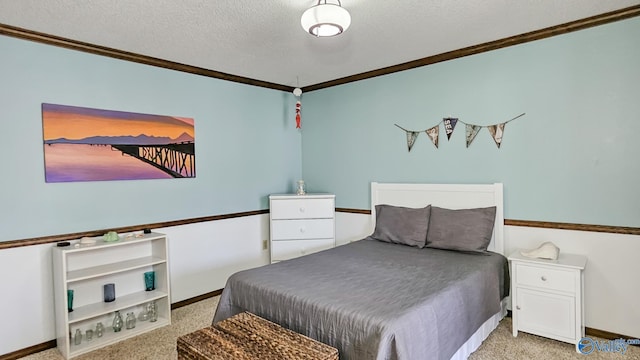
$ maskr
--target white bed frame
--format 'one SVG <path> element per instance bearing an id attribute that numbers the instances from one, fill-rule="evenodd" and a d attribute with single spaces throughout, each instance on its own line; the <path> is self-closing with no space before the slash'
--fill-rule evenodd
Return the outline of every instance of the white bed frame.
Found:
<path id="1" fill-rule="evenodd" d="M 460 209 L 496 206 L 496 214 L 493 235 L 487 250 L 504 254 L 504 223 L 503 200 L 503 188 L 502 183 L 486 184 L 417 184 L 385 183 L 371 182 L 371 204 L 372 222 L 371 234 L 375 226 L 376 215 L 375 206 L 383 204 L 416 208 L 430 205 L 451 209 Z"/>
<path id="2" fill-rule="evenodd" d="M 461 209 L 496 206 L 496 214 L 493 235 L 487 250 L 499 253 L 504 255 L 504 223 L 503 200 L 503 187 L 501 183 L 487 184 L 417 184 L 383 183 L 371 182 L 371 192 L 372 234 L 375 227 L 376 214 L 375 205 L 383 204 L 416 208 L 430 205 L 451 209 Z M 507 297 L 501 303 L 501 310 L 488 319 L 457 351 L 450 360 L 462 360 L 467 359 L 469 355 L 479 348 L 482 343 L 497 326 L 506 313 Z"/>

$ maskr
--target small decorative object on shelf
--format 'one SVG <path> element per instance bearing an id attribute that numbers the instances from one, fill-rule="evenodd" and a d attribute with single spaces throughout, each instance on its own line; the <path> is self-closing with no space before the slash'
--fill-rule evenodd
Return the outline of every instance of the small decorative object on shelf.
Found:
<path id="1" fill-rule="evenodd" d="M 103 322 L 98 322 L 96 326 L 96 330 L 95 331 L 98 338 L 102 337 L 104 332 L 104 327 L 102 323 Z"/>
<path id="2" fill-rule="evenodd" d="M 138 316 L 138 320 L 142 322 L 150 320 L 149 319 L 149 314 L 146 308 L 146 306 L 139 314 Z"/>
<path id="3" fill-rule="evenodd" d="M 150 272 L 145 272 L 144 275 L 145 287 L 146 291 L 151 291 L 155 289 L 155 271 L 148 271 Z"/>
<path id="4" fill-rule="evenodd" d="M 126 329 L 131 329 L 135 328 L 136 322 L 136 318 L 134 314 L 134 312 L 129 312 L 128 314 L 127 312 L 126 323 Z"/>
<path id="5" fill-rule="evenodd" d="M 297 189 L 296 194 L 299 195 L 306 195 L 305 184 L 304 180 L 298 180 L 297 185 Z"/>
<path id="6" fill-rule="evenodd" d="M 103 240 L 106 242 L 114 242 L 119 240 L 120 239 L 116 231 L 109 231 L 103 236 Z"/>
<path id="7" fill-rule="evenodd" d="M 104 295 L 104 302 L 113 302 L 115 299 L 115 284 L 113 283 L 109 283 L 104 285 L 103 289 Z"/>
<path id="8" fill-rule="evenodd" d="M 74 338 L 74 344 L 76 345 L 80 345 L 82 341 L 82 333 L 80 329 L 76 329 L 75 335 Z"/>
<path id="9" fill-rule="evenodd" d="M 544 242 L 538 247 L 533 249 L 527 250 L 521 250 L 520 253 L 524 256 L 530 258 L 536 258 L 554 260 L 558 259 L 560 249 L 556 245 L 551 242 Z"/>
<path id="10" fill-rule="evenodd" d="M 86 330 L 85 336 L 87 341 L 91 341 L 93 338 L 94 331 L 91 329 L 87 329 L 89 330 Z"/>
<path id="11" fill-rule="evenodd" d="M 67 289 L 67 306 L 68 312 L 72 312 L 73 310 L 73 304 L 74 294 L 74 290 L 69 289 L 68 291 Z"/>
<path id="12" fill-rule="evenodd" d="M 157 305 L 155 301 L 153 301 L 148 304 L 148 308 L 149 318 L 150 322 L 153 322 L 157 321 L 158 318 Z"/>
<path id="13" fill-rule="evenodd" d="M 123 320 L 121 316 L 119 311 L 116 311 L 112 326 L 115 333 L 121 331 L 123 324 Z"/>
<path id="14" fill-rule="evenodd" d="M 92 245 L 96 244 L 96 240 L 94 238 L 88 237 L 82 237 L 79 243 L 82 245 Z"/>

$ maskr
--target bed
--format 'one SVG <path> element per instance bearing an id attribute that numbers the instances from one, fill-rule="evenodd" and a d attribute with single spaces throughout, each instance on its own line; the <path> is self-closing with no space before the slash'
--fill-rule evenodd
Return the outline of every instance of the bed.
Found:
<path id="1" fill-rule="evenodd" d="M 313 254 L 236 273 L 229 278 L 219 301 L 213 321 L 217 322 L 244 311 L 248 311 L 297 332 L 337 348 L 343 360 L 375 359 L 379 360 L 466 359 L 495 328 L 506 312 L 505 299 L 509 292 L 508 264 L 504 256 L 502 184 L 451 185 L 447 184 L 395 184 L 371 183 L 372 234 L 361 240 Z"/>

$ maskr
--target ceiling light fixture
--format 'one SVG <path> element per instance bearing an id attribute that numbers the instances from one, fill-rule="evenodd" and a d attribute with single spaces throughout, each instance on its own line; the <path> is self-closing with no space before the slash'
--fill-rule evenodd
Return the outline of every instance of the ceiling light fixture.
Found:
<path id="1" fill-rule="evenodd" d="M 318 3 L 304 12 L 301 18 L 301 24 L 304 30 L 313 35 L 319 37 L 329 37 L 341 34 L 350 26 L 351 21 L 351 17 L 348 11 L 341 6 L 340 0 L 336 0 L 338 4 L 327 3 L 327 0 L 318 0 Z"/>

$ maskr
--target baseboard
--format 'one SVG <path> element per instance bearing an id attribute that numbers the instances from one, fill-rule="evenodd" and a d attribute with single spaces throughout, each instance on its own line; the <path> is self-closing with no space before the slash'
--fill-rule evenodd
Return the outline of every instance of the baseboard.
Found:
<path id="1" fill-rule="evenodd" d="M 49 349 L 57 347 L 57 342 L 55 339 L 35 345 L 6 354 L 0 356 L 0 360 L 14 360 L 43 351 Z"/>
<path id="2" fill-rule="evenodd" d="M 633 339 L 633 340 L 638 339 L 633 337 L 616 333 L 587 327 L 585 327 L 585 335 L 597 337 L 602 338 L 609 340 L 622 339 L 628 340 Z M 631 344 L 629 345 L 640 347 L 640 344 Z"/>
<path id="3" fill-rule="evenodd" d="M 172 310 L 185 306 L 204 300 L 210 298 L 220 295 L 222 293 L 222 289 L 220 289 L 211 292 L 187 299 L 171 304 L 171 308 Z"/>

